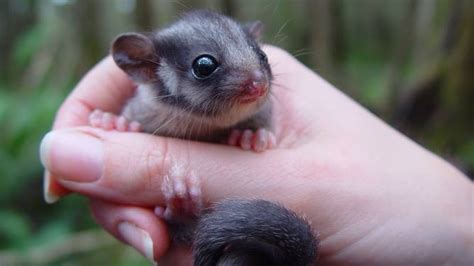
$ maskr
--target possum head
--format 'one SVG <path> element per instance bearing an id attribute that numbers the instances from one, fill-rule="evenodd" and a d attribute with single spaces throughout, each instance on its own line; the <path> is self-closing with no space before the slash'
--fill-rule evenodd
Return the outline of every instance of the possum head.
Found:
<path id="1" fill-rule="evenodd" d="M 118 66 L 122 69 L 138 84 L 148 84 L 152 85 L 157 94 L 156 100 L 181 109 L 185 112 L 209 118 L 216 118 L 229 116 L 236 117 L 228 123 L 240 121 L 256 113 L 268 97 L 272 75 L 265 53 L 260 48 L 257 42 L 262 32 L 262 23 L 258 22 L 242 25 L 227 17 L 211 11 L 195 11 L 186 14 L 179 20 L 162 30 L 150 35 L 146 35 L 135 33 L 128 33 L 118 36 L 113 44 L 112 55 Z"/>

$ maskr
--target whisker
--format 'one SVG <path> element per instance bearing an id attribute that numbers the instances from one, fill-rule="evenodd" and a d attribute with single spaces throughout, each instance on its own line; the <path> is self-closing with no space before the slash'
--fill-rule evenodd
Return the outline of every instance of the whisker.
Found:
<path id="1" fill-rule="evenodd" d="M 312 51 L 304 51 L 306 52 L 301 52 L 293 54 L 294 57 L 296 58 L 307 55 L 312 55 L 315 53 Z"/>
<path id="2" fill-rule="evenodd" d="M 281 34 L 283 30 L 288 24 L 292 19 L 288 19 L 287 21 L 283 23 L 283 24 L 279 29 L 273 38 L 273 41 L 271 42 L 275 43 L 275 39 Z"/>
<path id="3" fill-rule="evenodd" d="M 273 82 L 272 85 L 276 86 L 274 87 L 279 87 L 287 90 L 291 90 L 290 88 L 285 85 L 284 85 L 280 83 Z"/>
<path id="4" fill-rule="evenodd" d="M 189 140 L 189 138 L 190 140 L 193 132 L 193 130 L 195 123 L 195 119 L 191 119 L 191 118 L 188 114 L 188 119 L 191 120 L 191 123 L 188 123 L 186 127 L 185 134 L 185 138 Z M 195 107 L 193 105 L 190 109 L 190 113 L 192 113 L 194 111 Z"/>
<path id="5" fill-rule="evenodd" d="M 146 62 L 152 63 L 156 65 L 159 65 L 159 62 L 154 61 L 150 59 L 145 59 Z"/>
<path id="6" fill-rule="evenodd" d="M 154 96 L 153 95 L 152 99 L 160 99 L 167 98 L 175 96 L 174 94 L 167 94 L 169 95 Z"/>
<path id="7" fill-rule="evenodd" d="M 177 4 L 186 10 L 190 9 L 190 7 L 180 1 L 176 0 L 174 1 L 173 2 Z"/>
<path id="8" fill-rule="evenodd" d="M 171 116 L 171 118 L 166 121 L 159 126 L 154 130 L 152 134 L 155 135 L 156 135 L 156 134 L 159 130 L 163 128 L 177 118 L 179 114 L 177 112 L 175 116 Z"/>

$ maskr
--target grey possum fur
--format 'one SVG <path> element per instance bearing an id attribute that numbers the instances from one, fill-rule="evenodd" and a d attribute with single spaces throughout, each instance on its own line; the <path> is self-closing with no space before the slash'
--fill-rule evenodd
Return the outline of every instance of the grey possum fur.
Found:
<path id="1" fill-rule="evenodd" d="M 122 114 L 130 120 L 138 121 L 145 132 L 165 136 L 215 142 L 222 140 L 233 129 L 271 129 L 271 115 L 272 105 L 268 95 L 272 78 L 272 73 L 265 54 L 259 47 L 258 40 L 263 26 L 259 22 L 242 25 L 227 17 L 212 11 L 190 11 L 168 27 L 150 34 L 129 33 L 118 36 L 113 44 L 112 55 L 115 61 L 138 85 L 136 94 L 126 105 Z M 171 233 L 181 230 L 191 232 L 189 237 L 193 247 L 194 265 L 311 265 L 315 262 L 317 242 L 308 223 L 293 212 L 277 204 L 262 200 L 249 200 L 233 199 L 219 202 L 187 224 L 180 221 Z"/>
<path id="2" fill-rule="evenodd" d="M 260 127 L 271 128 L 271 102 L 264 96 L 254 104 L 240 105 L 234 99 L 239 92 L 235 89 L 237 84 L 243 83 L 248 78 L 246 73 L 255 69 L 261 71 L 266 81 L 271 81 L 272 75 L 266 57 L 253 36 L 259 34 L 260 24 L 249 25 L 246 32 L 234 21 L 217 13 L 208 11 L 188 12 L 184 17 L 170 26 L 148 36 L 136 35 L 135 47 L 131 47 L 130 35 L 119 37 L 115 42 L 113 56 L 117 63 L 140 85 L 136 95 L 125 107 L 122 114 L 129 119 L 140 122 L 144 130 L 159 135 L 204 140 L 233 127 L 256 129 Z M 220 65 L 212 77 L 204 81 L 196 79 L 189 70 L 194 59 L 201 54 L 209 54 L 219 59 Z M 122 52 L 127 50 L 128 54 Z"/>

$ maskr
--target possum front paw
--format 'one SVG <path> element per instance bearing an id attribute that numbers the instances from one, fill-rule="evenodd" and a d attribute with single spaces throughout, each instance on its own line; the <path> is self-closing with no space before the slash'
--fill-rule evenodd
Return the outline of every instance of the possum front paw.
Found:
<path id="1" fill-rule="evenodd" d="M 249 129 L 244 130 L 234 129 L 231 133 L 228 139 L 228 144 L 232 146 L 238 146 L 245 150 L 252 150 L 256 152 L 262 152 L 268 149 L 274 148 L 276 145 L 276 139 L 273 133 L 268 130 L 260 127 L 257 131 L 253 131 Z"/>
<path id="2" fill-rule="evenodd" d="M 128 121 L 125 117 L 116 115 L 112 113 L 101 111 L 103 110 L 96 109 L 90 114 L 89 119 L 89 124 L 94 127 L 99 128 L 106 130 L 115 130 L 127 132 L 137 132 L 141 131 L 141 126 L 139 122 L 133 121 Z"/>

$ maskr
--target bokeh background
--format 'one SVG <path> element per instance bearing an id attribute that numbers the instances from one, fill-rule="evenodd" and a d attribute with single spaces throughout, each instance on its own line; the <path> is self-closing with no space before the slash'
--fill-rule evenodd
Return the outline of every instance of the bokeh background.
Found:
<path id="1" fill-rule="evenodd" d="M 42 170 L 38 156 L 38 148 L 41 138 L 50 128 L 55 112 L 62 101 L 84 73 L 108 53 L 109 44 L 116 34 L 128 31 L 150 31 L 173 20 L 183 11 L 198 8 L 217 9 L 242 21 L 262 20 L 266 26 L 265 42 L 285 48 L 297 58 L 393 126 L 425 146 L 444 157 L 471 177 L 474 172 L 474 1 L 470 0 L 234 0 L 196 0 L 190 1 L 146 0 L 0 0 L 0 265 L 148 265 L 134 250 L 120 244 L 97 228 L 89 214 L 86 199 L 76 196 L 70 196 L 53 205 L 46 205 L 42 198 Z"/>

